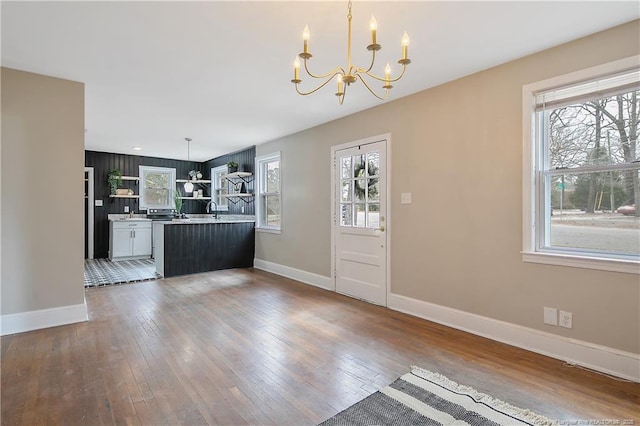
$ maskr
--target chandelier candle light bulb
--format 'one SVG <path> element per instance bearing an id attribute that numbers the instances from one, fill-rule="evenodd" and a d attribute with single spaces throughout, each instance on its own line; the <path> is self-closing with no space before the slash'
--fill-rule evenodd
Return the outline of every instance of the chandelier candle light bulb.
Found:
<path id="1" fill-rule="evenodd" d="M 310 36 L 310 32 L 307 24 L 304 28 L 303 31 L 303 52 L 304 54 L 308 54 L 308 44 Z"/>
<path id="2" fill-rule="evenodd" d="M 390 83 L 391 69 L 390 65 L 387 61 L 384 72 L 385 72 L 385 85 L 383 86 L 383 90 L 384 89 L 387 91 L 393 87 Z"/>
<path id="3" fill-rule="evenodd" d="M 391 73 L 391 68 L 388 63 L 384 70 L 384 76 L 376 75 L 371 71 L 374 67 L 377 52 L 383 48 L 377 42 L 377 19 L 372 14 L 369 24 L 371 43 L 366 48 L 371 54 L 371 61 L 368 69 L 352 64 L 351 50 L 352 8 L 352 2 L 348 1 L 347 26 L 347 57 L 346 66 L 337 66 L 323 74 L 313 74 L 307 62 L 313 57 L 309 50 L 309 44 L 310 32 L 307 24 L 303 30 L 303 50 L 294 61 L 294 78 L 290 81 L 295 84 L 296 92 L 301 95 L 309 95 L 319 90 L 336 77 L 337 91 L 336 95 L 339 99 L 339 102 L 342 106 L 347 87 L 360 80 L 366 89 L 373 95 L 379 99 L 384 100 L 392 87 L 391 83 L 400 80 L 404 75 L 407 65 L 412 62 L 408 57 L 408 51 L 409 37 L 405 31 L 401 41 L 402 50 L 402 57 L 398 62 L 402 67 L 401 73 L 394 78 Z M 309 91 L 301 91 L 299 85 L 302 81 L 299 73 L 302 60 L 304 63 L 304 69 L 307 75 L 312 78 L 322 80 L 318 86 Z M 382 87 L 385 91 L 384 96 L 379 95 L 371 86 L 370 80 L 376 80 L 383 83 Z"/>
<path id="4" fill-rule="evenodd" d="M 372 15 L 370 20 L 371 40 L 371 44 L 374 45 L 378 42 L 376 40 L 377 38 L 377 22 L 374 16 L 375 15 Z"/>
<path id="5" fill-rule="evenodd" d="M 300 81 L 299 76 L 300 61 L 299 57 L 296 57 L 294 61 L 294 80 L 291 81 L 293 82 L 297 81 L 299 82 Z"/>
<path id="6" fill-rule="evenodd" d="M 408 60 L 407 58 L 408 52 L 408 48 L 409 42 L 410 40 L 408 35 L 405 30 L 405 32 L 401 40 L 402 48 L 402 60 L 404 61 Z"/>

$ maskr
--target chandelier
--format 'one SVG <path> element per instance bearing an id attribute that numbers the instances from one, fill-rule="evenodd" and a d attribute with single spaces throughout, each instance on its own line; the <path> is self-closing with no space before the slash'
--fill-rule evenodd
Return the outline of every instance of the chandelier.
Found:
<path id="1" fill-rule="evenodd" d="M 347 17 L 348 23 L 347 62 L 346 68 L 339 66 L 324 74 L 316 75 L 309 70 L 308 61 L 312 56 L 309 50 L 309 43 L 310 33 L 307 25 L 303 31 L 303 52 L 299 53 L 294 62 L 294 77 L 291 81 L 295 86 L 297 93 L 304 96 L 314 93 L 326 85 L 335 77 L 337 85 L 337 90 L 335 94 L 338 98 L 341 106 L 343 103 L 347 88 L 353 83 L 360 80 L 370 93 L 382 100 L 386 99 L 393 83 L 401 79 L 405 73 L 406 67 L 412 61 L 407 57 L 409 41 L 409 37 L 405 31 L 401 41 L 402 49 L 402 57 L 398 62 L 402 67 L 401 73 L 396 77 L 392 77 L 390 63 L 385 64 L 384 77 L 378 76 L 371 72 L 374 66 L 377 51 L 381 50 L 381 45 L 377 43 L 377 22 L 373 14 L 370 21 L 371 43 L 366 48 L 372 53 L 371 62 L 368 68 L 361 68 L 351 63 L 351 40 L 352 2 L 349 0 Z M 299 73 L 302 58 L 307 76 L 323 80 L 317 87 L 307 92 L 301 91 L 298 85 L 302 82 Z M 365 77 L 378 81 L 383 83 L 384 95 L 380 95 L 374 91 Z"/>

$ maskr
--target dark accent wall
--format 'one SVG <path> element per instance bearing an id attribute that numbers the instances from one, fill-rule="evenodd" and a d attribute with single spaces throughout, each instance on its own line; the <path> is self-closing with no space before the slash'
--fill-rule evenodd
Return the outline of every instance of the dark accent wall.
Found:
<path id="1" fill-rule="evenodd" d="M 222 165 L 226 165 L 229 161 L 235 161 L 238 165 L 238 171 L 254 173 L 255 157 L 255 146 L 244 150 L 229 154 L 207 161 L 203 167 L 209 175 L 211 168 L 217 167 Z M 234 200 L 238 203 L 229 202 L 229 209 L 228 214 L 238 214 L 255 215 L 255 198 L 251 198 L 246 201 L 238 200 Z M 250 193 L 255 193 L 255 175 L 248 179 L 247 190 Z M 244 212 L 241 211 L 244 205 Z"/>
<path id="2" fill-rule="evenodd" d="M 199 170 L 203 175 L 203 179 L 210 179 L 210 169 L 233 160 L 239 164 L 239 170 L 253 172 L 253 167 L 255 156 L 255 147 L 250 148 L 204 162 L 188 161 L 93 151 L 85 151 L 85 167 L 94 167 L 94 188 L 95 200 L 103 200 L 103 207 L 95 207 L 94 244 L 94 258 L 108 258 L 109 235 L 108 214 L 124 214 L 124 206 L 129 206 L 130 211 L 137 213 L 146 213 L 139 210 L 139 204 L 137 199 L 131 198 L 110 198 L 107 177 L 109 171 L 115 168 L 120 169 L 124 176 L 139 176 L 139 165 L 176 168 L 176 179 L 187 179 L 189 170 Z M 183 213 L 205 213 L 207 200 L 184 200 Z M 137 181 L 123 181 L 123 187 L 132 189 L 139 194 Z M 244 214 L 254 215 L 253 202 L 245 204 Z M 240 214 L 240 203 L 235 205 L 231 204 L 228 214 Z M 253 181 L 248 187 L 249 192 L 253 192 Z M 211 196 L 209 187 L 204 195 Z M 178 189 L 183 191 L 181 185 L 177 185 Z"/>

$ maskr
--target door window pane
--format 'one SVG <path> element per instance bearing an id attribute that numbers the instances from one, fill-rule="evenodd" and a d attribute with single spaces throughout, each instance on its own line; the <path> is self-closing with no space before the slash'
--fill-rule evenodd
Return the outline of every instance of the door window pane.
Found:
<path id="1" fill-rule="evenodd" d="M 374 151 L 367 154 L 367 162 L 368 166 L 367 171 L 369 176 L 378 176 L 380 167 L 380 154 L 378 151 Z"/>
<path id="2" fill-rule="evenodd" d="M 355 180 L 354 191 L 355 201 L 358 202 L 364 202 L 366 198 L 366 179 L 357 179 Z"/>
<path id="3" fill-rule="evenodd" d="M 357 227 L 365 227 L 365 219 L 366 221 L 365 212 L 365 204 L 355 204 L 354 207 L 354 226 Z"/>
<path id="4" fill-rule="evenodd" d="M 367 227 L 370 228 L 376 228 L 374 229 L 380 228 L 380 204 L 367 204 Z"/>
<path id="5" fill-rule="evenodd" d="M 368 184 L 368 189 L 367 200 L 371 202 L 372 201 L 379 201 L 379 179 L 375 178 L 371 179 L 369 179 Z"/>
<path id="6" fill-rule="evenodd" d="M 353 177 L 364 177 L 366 173 L 365 168 L 365 160 L 364 155 L 357 155 L 353 156 Z"/>
<path id="7" fill-rule="evenodd" d="M 342 181 L 341 201 L 345 202 L 347 201 L 351 201 L 352 199 L 352 182 L 350 181 L 344 181 L 343 183 Z"/>
<path id="8" fill-rule="evenodd" d="M 341 160 L 341 178 L 350 178 L 352 175 L 352 165 L 351 156 L 346 156 L 348 157 L 342 157 Z"/>
<path id="9" fill-rule="evenodd" d="M 340 209 L 340 216 L 341 220 L 340 222 L 342 226 L 352 226 L 352 204 L 341 204 Z"/>

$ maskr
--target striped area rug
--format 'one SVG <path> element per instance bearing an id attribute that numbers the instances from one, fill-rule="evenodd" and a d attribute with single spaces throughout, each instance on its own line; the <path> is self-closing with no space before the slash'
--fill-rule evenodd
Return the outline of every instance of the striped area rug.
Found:
<path id="1" fill-rule="evenodd" d="M 525 409 L 521 409 L 456 383 L 439 374 L 430 372 L 413 366 L 411 373 L 407 373 L 385 388 L 373 394 L 322 423 L 321 426 L 342 425 L 400 425 L 553 425 L 551 420 Z"/>

